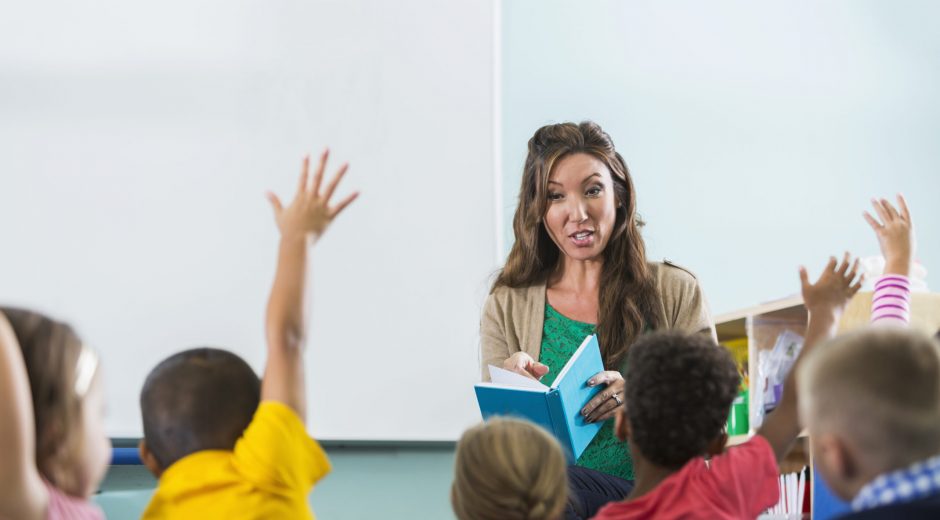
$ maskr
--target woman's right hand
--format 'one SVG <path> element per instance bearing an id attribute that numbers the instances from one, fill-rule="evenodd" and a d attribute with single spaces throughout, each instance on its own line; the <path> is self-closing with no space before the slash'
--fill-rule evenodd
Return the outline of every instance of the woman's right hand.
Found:
<path id="1" fill-rule="evenodd" d="M 536 380 L 540 379 L 549 372 L 549 367 L 536 361 L 528 354 L 524 352 L 517 352 L 503 362 L 503 368 L 505 369 Z"/>

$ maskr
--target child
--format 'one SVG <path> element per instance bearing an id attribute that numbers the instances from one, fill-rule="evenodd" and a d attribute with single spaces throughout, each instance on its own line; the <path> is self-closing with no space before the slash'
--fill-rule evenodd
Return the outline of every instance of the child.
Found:
<path id="1" fill-rule="evenodd" d="M 778 463 L 786 454 L 799 433 L 794 370 L 788 375 L 781 402 L 750 441 L 721 453 L 726 441 L 724 426 L 739 383 L 736 367 L 728 351 L 706 338 L 673 334 L 655 334 L 642 339 L 632 346 L 628 355 L 625 404 L 619 409 L 615 424 L 618 438 L 630 442 L 636 470 L 635 487 L 625 502 L 611 503 L 600 510 L 596 519 L 673 518 L 731 519 L 754 518 L 778 501 Z M 848 254 L 840 265 L 832 258 L 817 282 L 810 285 L 805 269 L 801 269 L 802 293 L 809 315 L 803 353 L 810 351 L 823 339 L 833 335 L 840 314 L 862 283 L 856 279 L 857 261 L 850 267 Z M 802 353 L 796 361 L 797 367 L 804 358 Z M 704 461 L 711 454 L 710 464 Z"/>
<path id="2" fill-rule="evenodd" d="M 811 354 L 798 373 L 800 392 L 807 397 L 801 401 L 800 415 L 810 432 L 817 469 L 839 497 L 852 502 L 853 513 L 843 517 L 856 519 L 903 518 L 940 518 L 940 346 L 935 338 L 900 328 L 879 328 L 842 337 Z M 885 200 L 872 201 L 880 220 L 866 213 L 865 217 L 876 233 L 886 260 L 885 276 L 878 281 L 872 307 L 873 323 L 903 325 L 909 320 L 909 294 L 907 280 L 915 245 L 912 220 L 903 197 L 898 196 L 899 211 Z"/>
<path id="3" fill-rule="evenodd" d="M 466 431 L 457 445 L 455 476 L 451 495 L 454 512 L 459 520 L 557 520 L 561 518 L 567 499 L 566 460 L 556 440 L 537 426 L 523 420 L 495 418 Z"/>
<path id="4" fill-rule="evenodd" d="M 69 326 L 37 313 L 20 309 L 0 308 L 0 518 L 21 519 L 103 519 L 103 514 L 89 499 L 105 475 L 111 454 L 111 446 L 103 428 L 104 398 L 97 356 L 78 337 Z"/>
<path id="5" fill-rule="evenodd" d="M 348 165 L 343 165 L 321 193 L 321 183 L 329 154 L 325 150 L 311 183 L 308 178 L 309 158 L 304 160 L 299 186 L 293 201 L 285 208 L 274 194 L 269 194 L 281 236 L 277 271 L 268 304 L 266 325 L 268 358 L 261 384 L 246 363 L 233 354 L 215 349 L 195 349 L 177 354 L 160 363 L 147 378 L 140 396 L 145 436 L 140 445 L 141 458 L 160 482 L 143 518 L 313 518 L 306 498 L 315 483 L 330 471 L 330 465 L 319 444 L 308 436 L 305 426 L 306 405 L 303 356 L 305 337 L 303 306 L 308 248 L 321 236 L 335 217 L 357 197 L 356 192 L 332 207 L 329 202 Z"/>

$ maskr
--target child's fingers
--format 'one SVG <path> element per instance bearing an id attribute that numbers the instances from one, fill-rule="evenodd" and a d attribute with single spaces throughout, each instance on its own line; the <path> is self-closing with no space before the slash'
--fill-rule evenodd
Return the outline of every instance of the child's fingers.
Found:
<path id="1" fill-rule="evenodd" d="M 282 203 L 276 195 L 272 192 L 267 192 L 266 197 L 269 201 L 272 206 L 276 218 L 279 216 L 283 209 Z"/>
<path id="2" fill-rule="evenodd" d="M 342 165 L 328 185 L 322 197 L 327 203 L 332 196 L 335 190 L 339 183 L 346 173 L 349 167 L 348 162 Z"/>
<path id="3" fill-rule="evenodd" d="M 805 266 L 799 266 L 799 275 L 801 283 L 802 288 L 805 289 L 810 286 L 810 283 L 807 271 Z"/>
<path id="4" fill-rule="evenodd" d="M 865 279 L 865 275 L 863 274 L 859 276 L 859 277 L 856 283 L 849 287 L 850 295 L 854 296 L 861 288 L 864 283 Z"/>
<path id="5" fill-rule="evenodd" d="M 310 190 L 310 194 L 317 196 L 319 192 L 323 175 L 325 171 L 329 155 L 329 150 L 327 147 L 321 154 L 319 163 L 313 179 L 313 184 Z"/>
<path id="6" fill-rule="evenodd" d="M 911 224 L 911 216 L 905 199 L 901 193 L 897 194 L 897 199 L 898 205 L 901 211 L 901 216 L 907 223 Z"/>
<path id="7" fill-rule="evenodd" d="M 331 218 L 334 218 L 338 215 L 350 204 L 359 196 L 359 192 L 354 192 L 338 203 L 330 212 Z"/>
<path id="8" fill-rule="evenodd" d="M 850 262 L 849 263 L 850 258 L 850 254 L 847 252 L 845 252 L 842 260 L 837 271 L 836 271 L 839 275 L 844 277 L 849 268 Z"/>
<path id="9" fill-rule="evenodd" d="M 883 227 L 881 223 L 873 217 L 872 217 L 867 211 L 863 212 L 863 216 L 870 226 L 876 233 L 880 232 L 882 227 Z"/>
<path id="10" fill-rule="evenodd" d="M 859 258 L 856 258 L 852 264 L 850 270 L 846 273 L 845 278 L 849 284 L 856 278 L 858 273 L 858 269 L 860 264 Z"/>
<path id="11" fill-rule="evenodd" d="M 887 212 L 892 218 L 892 220 L 900 219 L 900 214 L 896 208 L 886 199 L 881 199 L 882 206 L 884 207 Z"/>
<path id="12" fill-rule="evenodd" d="M 299 181 L 297 192 L 298 195 L 305 192 L 308 180 L 309 167 L 309 163 L 310 157 L 308 153 L 304 158 L 302 162 L 302 169 Z"/>
<path id="13" fill-rule="evenodd" d="M 892 220 L 890 214 L 881 203 L 882 202 L 876 199 L 872 199 L 872 203 L 875 210 L 882 222 L 886 225 Z"/>

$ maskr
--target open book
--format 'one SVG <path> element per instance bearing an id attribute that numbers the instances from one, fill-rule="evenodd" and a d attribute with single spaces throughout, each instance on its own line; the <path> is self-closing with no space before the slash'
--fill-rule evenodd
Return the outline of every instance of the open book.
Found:
<path id="1" fill-rule="evenodd" d="M 490 365 L 489 369 L 492 382 L 475 384 L 475 390 L 483 419 L 494 416 L 511 416 L 528 419 L 554 434 L 572 462 L 577 459 L 601 428 L 603 423 L 586 423 L 579 411 L 605 386 L 588 387 L 587 382 L 591 377 L 604 370 L 596 334 L 587 337 L 560 372 L 550 387 L 532 379 L 501 368 Z"/>

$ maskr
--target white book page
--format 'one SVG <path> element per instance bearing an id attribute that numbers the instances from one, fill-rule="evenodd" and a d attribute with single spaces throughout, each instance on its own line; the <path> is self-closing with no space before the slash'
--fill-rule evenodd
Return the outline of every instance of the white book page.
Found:
<path id="1" fill-rule="evenodd" d="M 504 386 L 519 387 L 547 391 L 549 387 L 535 380 L 505 369 L 500 368 L 493 365 L 489 365 L 489 371 L 492 383 Z"/>

